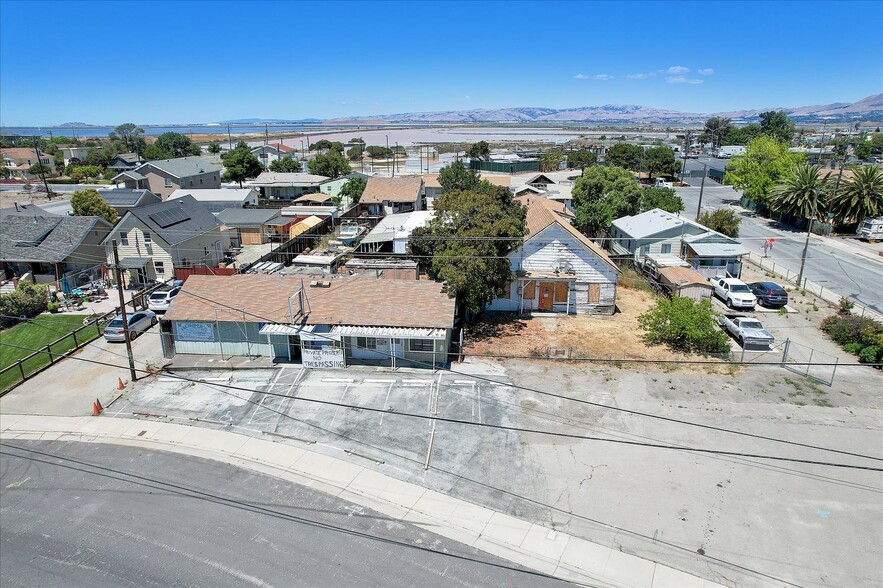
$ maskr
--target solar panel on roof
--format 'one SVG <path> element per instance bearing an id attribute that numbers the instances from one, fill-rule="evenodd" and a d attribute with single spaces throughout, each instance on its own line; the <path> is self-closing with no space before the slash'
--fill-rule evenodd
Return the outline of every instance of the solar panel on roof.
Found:
<path id="1" fill-rule="evenodd" d="M 176 208 L 178 207 L 159 211 L 149 215 L 150 219 L 163 229 L 188 220 L 191 218 L 183 208 Z"/>

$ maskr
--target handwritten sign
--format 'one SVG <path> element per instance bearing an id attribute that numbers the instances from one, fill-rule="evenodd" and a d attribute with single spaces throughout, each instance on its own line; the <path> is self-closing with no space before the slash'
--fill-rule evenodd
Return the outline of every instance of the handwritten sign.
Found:
<path id="1" fill-rule="evenodd" d="M 306 368 L 320 368 L 341 369 L 346 367 L 344 354 L 344 350 L 339 348 L 324 348 L 322 349 L 304 349 L 302 352 L 302 365 Z"/>

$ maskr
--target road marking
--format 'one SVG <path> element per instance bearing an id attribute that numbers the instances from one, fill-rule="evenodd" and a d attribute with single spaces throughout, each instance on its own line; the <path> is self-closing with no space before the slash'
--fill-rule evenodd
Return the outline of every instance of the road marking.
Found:
<path id="1" fill-rule="evenodd" d="M 31 479 L 30 477 L 26 477 L 26 478 L 20 480 L 16 482 L 11 483 L 4 488 L 8 489 L 13 488 L 18 488 Z"/>
<path id="2" fill-rule="evenodd" d="M 324 378 L 320 381 L 324 382 L 343 383 L 353 383 L 355 379 L 350 379 L 328 378 Z"/>
<path id="3" fill-rule="evenodd" d="M 349 388 L 349 384 L 348 383 L 345 387 L 343 392 L 339 400 L 339 403 L 342 403 L 347 392 Z M 331 422 L 329 426 L 332 427 L 341 407 L 339 406 L 337 407 L 336 407 L 334 415 Z"/>
<path id="4" fill-rule="evenodd" d="M 384 406 L 384 410 L 390 410 L 389 401 L 390 395 L 394 385 L 394 383 L 391 383 L 388 389 Z M 382 426 L 383 420 L 385 413 L 381 413 L 379 426 Z"/>
<path id="5" fill-rule="evenodd" d="M 275 377 L 270 384 L 267 390 L 263 394 L 263 396 L 256 407 L 250 419 L 246 424 L 251 425 L 256 415 L 266 399 L 269 398 L 268 393 L 272 391 L 279 379 L 282 375 L 285 369 L 279 369 Z"/>
<path id="6" fill-rule="evenodd" d="M 455 380 L 451 383 L 455 384 L 462 385 L 474 385 L 476 382 L 473 380 Z"/>
<path id="7" fill-rule="evenodd" d="M 394 383 L 397 381 L 394 379 L 366 379 L 362 381 L 364 382 L 362 383 Z"/>

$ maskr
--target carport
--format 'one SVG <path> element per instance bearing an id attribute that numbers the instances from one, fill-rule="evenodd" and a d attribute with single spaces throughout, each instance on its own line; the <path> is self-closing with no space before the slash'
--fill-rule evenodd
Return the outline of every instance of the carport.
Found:
<path id="1" fill-rule="evenodd" d="M 433 368 L 444 364 L 448 347 L 448 329 L 436 328 L 360 326 L 354 325 L 339 325 L 331 328 L 331 336 L 342 341 L 345 349 L 345 357 L 349 360 L 377 360 L 390 363 L 391 367 L 406 365 L 425 365 L 431 363 Z"/>

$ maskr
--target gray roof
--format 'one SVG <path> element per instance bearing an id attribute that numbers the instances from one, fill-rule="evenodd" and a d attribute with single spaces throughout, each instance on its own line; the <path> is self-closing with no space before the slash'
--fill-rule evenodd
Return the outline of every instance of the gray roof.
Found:
<path id="1" fill-rule="evenodd" d="M 137 164 L 144 160 L 136 153 L 124 153 L 116 156 L 114 159 L 119 159 L 127 163 L 132 164 Z"/>
<path id="2" fill-rule="evenodd" d="M 1 220 L 9 216 L 40 217 L 48 218 L 60 216 L 49 212 L 36 205 L 30 204 L 19 204 L 15 206 L 4 208 L 0 208 L 0 220 Z"/>
<path id="3" fill-rule="evenodd" d="M 647 238 L 676 227 L 689 227 L 689 234 L 708 231 L 707 228 L 684 217 L 656 208 L 637 215 L 624 217 L 614 220 L 612 225 L 629 237 L 635 239 Z"/>
<path id="4" fill-rule="evenodd" d="M 264 224 L 280 215 L 279 209 L 263 209 L 227 208 L 216 214 L 218 220 L 228 227 L 257 227 Z"/>
<path id="5" fill-rule="evenodd" d="M 408 237 L 414 229 L 426 226 L 434 215 L 434 211 L 413 211 L 406 213 L 399 213 L 387 215 L 381 219 L 375 227 L 361 240 L 360 244 L 368 244 L 380 242 L 393 241 L 396 237 L 403 238 Z"/>
<path id="6" fill-rule="evenodd" d="M 149 161 L 138 167 L 136 171 L 143 173 L 151 167 L 161 170 L 177 178 L 182 178 L 212 172 L 219 172 L 221 168 L 199 157 L 192 156 L 172 159 Z"/>
<path id="7" fill-rule="evenodd" d="M 112 225 L 101 217 L 89 216 L 44 217 L 6 216 L 0 222 L 0 261 L 21 262 L 61 263 L 75 251 L 93 228 L 102 231 L 106 236 Z"/>
<path id="8" fill-rule="evenodd" d="M 687 246 L 693 250 L 698 257 L 715 257 L 726 258 L 743 256 L 749 253 L 741 244 L 737 243 L 714 242 L 712 243 L 689 243 L 688 241 Z"/>
<path id="9" fill-rule="evenodd" d="M 211 212 L 191 196 L 186 196 L 152 205 L 130 209 L 126 214 L 134 216 L 150 229 L 150 231 L 171 245 L 175 245 L 212 230 L 218 228 L 221 224 Z"/>
<path id="10" fill-rule="evenodd" d="M 127 170 L 129 171 L 124 171 L 117 175 L 112 178 L 112 181 L 118 181 L 118 178 L 125 177 L 135 180 L 139 181 L 145 179 L 143 175 L 134 170 Z"/>
<path id="11" fill-rule="evenodd" d="M 145 189 L 101 189 L 97 191 L 109 205 L 115 208 L 123 208 L 155 204 L 161 202 L 161 199 L 150 191 Z"/>
<path id="12" fill-rule="evenodd" d="M 278 172 L 263 172 L 255 179 L 249 183 L 250 185 L 267 187 L 274 186 L 310 187 L 318 185 L 330 179 L 326 176 L 304 173 Z"/>

